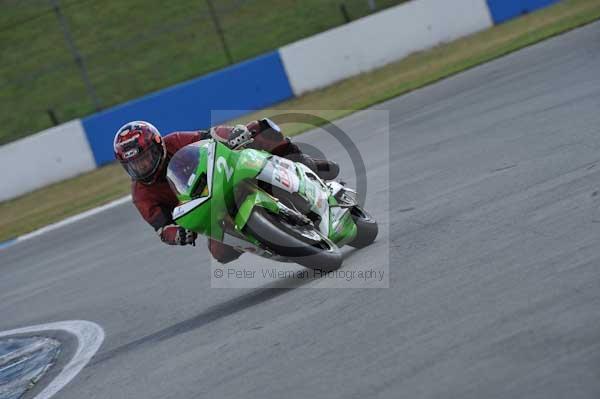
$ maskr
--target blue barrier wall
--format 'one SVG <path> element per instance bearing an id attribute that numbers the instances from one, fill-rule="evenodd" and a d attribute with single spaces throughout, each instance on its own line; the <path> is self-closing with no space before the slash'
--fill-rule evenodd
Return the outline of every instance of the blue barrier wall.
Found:
<path id="1" fill-rule="evenodd" d="M 487 0 L 489 9 L 495 24 L 498 24 L 517 17 L 523 14 L 531 12 L 558 2 L 560 0 Z"/>
<path id="2" fill-rule="evenodd" d="M 221 123 L 240 116 L 245 112 L 236 110 L 251 110 L 264 108 L 293 96 L 279 53 L 275 51 L 256 58 L 172 87 L 84 118 L 82 122 L 97 165 L 103 165 L 114 160 L 112 145 L 113 135 L 120 126 L 131 120 L 146 120 L 154 124 L 161 132 L 166 133 L 177 130 L 190 130 L 206 128 L 215 123 Z M 228 110 L 232 110 L 229 114 L 220 112 L 220 120 L 211 121 L 211 110 Z"/>

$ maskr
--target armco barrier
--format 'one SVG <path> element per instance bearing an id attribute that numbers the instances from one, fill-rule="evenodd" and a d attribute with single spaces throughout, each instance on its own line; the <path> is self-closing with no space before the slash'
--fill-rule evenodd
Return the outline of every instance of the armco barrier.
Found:
<path id="1" fill-rule="evenodd" d="M 560 0 L 487 0 L 490 11 L 495 24 L 499 24 L 522 15 L 550 5 L 558 2 Z"/>
<path id="2" fill-rule="evenodd" d="M 97 165 L 105 164 L 114 160 L 112 149 L 112 141 L 115 131 L 126 122 L 133 120 L 149 120 L 163 133 L 176 130 L 207 128 L 212 123 L 218 123 L 240 116 L 242 111 L 233 111 L 228 115 L 220 113 L 224 120 L 211 121 L 211 110 L 220 109 L 243 110 L 260 109 L 289 98 L 293 95 L 278 52 L 272 52 L 253 59 L 175 86 L 107 110 L 83 119 L 83 125 Z"/>
<path id="3" fill-rule="evenodd" d="M 415 0 L 389 9 L 351 23 L 291 44 L 280 49 L 282 59 L 295 95 L 329 85 L 337 81 L 371 70 L 400 59 L 413 52 L 422 50 L 475 32 L 492 26 L 492 21 L 485 0 Z"/>
<path id="4" fill-rule="evenodd" d="M 2 170 L 2 181 L 0 193 L 0 201 L 15 197 L 40 187 L 95 169 L 96 165 L 80 121 L 74 120 L 0 147 L 0 170 Z"/>

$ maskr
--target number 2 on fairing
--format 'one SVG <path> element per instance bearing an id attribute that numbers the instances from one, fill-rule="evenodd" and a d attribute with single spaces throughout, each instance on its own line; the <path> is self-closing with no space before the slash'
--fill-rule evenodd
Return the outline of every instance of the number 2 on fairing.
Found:
<path id="1" fill-rule="evenodd" d="M 216 162 L 217 170 L 222 173 L 224 169 L 227 181 L 229 181 L 230 180 L 233 173 L 233 168 L 231 168 L 223 157 L 219 157 Z"/>

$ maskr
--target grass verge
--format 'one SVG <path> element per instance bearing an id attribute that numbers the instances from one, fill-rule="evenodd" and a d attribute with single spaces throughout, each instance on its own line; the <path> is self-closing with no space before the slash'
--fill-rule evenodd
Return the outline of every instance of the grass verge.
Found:
<path id="1" fill-rule="evenodd" d="M 371 14 L 367 0 L 212 0 L 181 0 L 175 1 L 153 0 L 63 0 L 58 3 L 76 47 L 80 52 L 91 85 L 96 93 L 98 106 L 103 109 L 225 67 L 231 62 L 236 63 L 278 48 L 287 44 L 343 24 L 345 20 L 339 6 L 343 3 L 352 20 Z M 95 113 L 95 107 L 65 38 L 51 1 L 46 0 L 0 1 L 0 60 L 0 127 L 0 145 L 52 126 L 52 122 L 47 110 L 52 109 L 59 120 L 64 121 Z M 226 53 L 215 27 L 209 4 L 213 4 L 228 49 Z M 376 0 L 377 11 L 408 0 Z"/>
<path id="2" fill-rule="evenodd" d="M 257 112 L 242 119 L 249 120 L 262 116 L 275 114 L 280 110 L 324 110 L 319 116 L 332 120 L 342 117 L 355 110 L 363 109 L 452 75 L 553 36 L 600 19 L 600 3 L 596 0 L 565 0 L 556 5 L 499 26 L 435 48 L 414 54 L 402 60 L 379 69 L 341 82 L 329 87 L 280 104 L 272 109 Z M 48 224 L 102 204 L 129 193 L 129 180 L 119 165 L 113 164 L 75 178 L 40 189 L 13 200 L 0 203 L 0 242 L 34 230 Z M 287 129 L 287 135 L 298 134 L 308 127 L 297 125 Z"/>

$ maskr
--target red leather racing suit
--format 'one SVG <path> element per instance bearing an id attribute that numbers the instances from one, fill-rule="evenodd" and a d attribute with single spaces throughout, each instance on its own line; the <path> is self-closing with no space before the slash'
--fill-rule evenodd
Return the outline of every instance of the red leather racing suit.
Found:
<path id="1" fill-rule="evenodd" d="M 173 209 L 178 205 L 178 201 L 171 189 L 166 179 L 166 166 L 171 157 L 181 148 L 191 143 L 212 137 L 209 132 L 201 130 L 200 131 L 174 132 L 165 136 L 164 141 L 167 153 L 167 158 L 160 175 L 153 184 L 144 184 L 136 181 L 132 182 L 132 200 L 142 217 L 157 231 L 163 227 L 174 223 L 171 216 Z M 246 126 L 253 134 L 254 142 L 247 147 L 268 151 L 276 155 L 283 156 L 300 152 L 297 146 L 291 142 L 280 133 L 270 128 L 268 124 L 263 121 L 253 121 Z M 215 240 L 208 239 L 208 247 L 213 257 L 221 263 L 226 263 L 236 259 L 242 254 L 233 248 Z M 227 126 L 218 126 L 214 128 L 214 133 L 226 142 L 233 127 Z"/>

